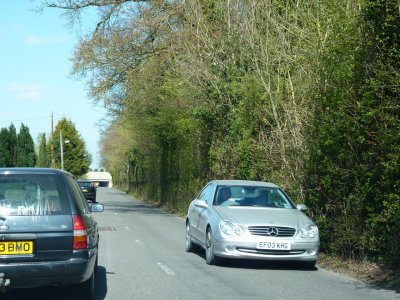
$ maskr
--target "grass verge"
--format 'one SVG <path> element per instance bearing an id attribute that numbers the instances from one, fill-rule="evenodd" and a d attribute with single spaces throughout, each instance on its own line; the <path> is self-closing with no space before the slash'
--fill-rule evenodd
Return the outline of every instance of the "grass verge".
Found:
<path id="1" fill-rule="evenodd" d="M 344 274 L 357 279 L 369 285 L 373 285 L 381 288 L 393 290 L 400 293 L 400 269 L 394 270 L 388 270 L 384 268 L 384 266 L 366 261 L 350 260 L 345 260 L 328 254 L 320 253 L 318 260 L 318 265 L 322 268 Z"/>

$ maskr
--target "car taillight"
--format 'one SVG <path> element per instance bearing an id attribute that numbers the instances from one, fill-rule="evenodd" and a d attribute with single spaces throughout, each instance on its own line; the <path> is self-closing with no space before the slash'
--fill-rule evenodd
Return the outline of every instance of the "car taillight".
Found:
<path id="1" fill-rule="evenodd" d="M 73 249 L 76 250 L 83 249 L 87 249 L 88 244 L 87 241 L 87 236 L 86 227 L 81 216 L 77 215 L 73 215 Z"/>

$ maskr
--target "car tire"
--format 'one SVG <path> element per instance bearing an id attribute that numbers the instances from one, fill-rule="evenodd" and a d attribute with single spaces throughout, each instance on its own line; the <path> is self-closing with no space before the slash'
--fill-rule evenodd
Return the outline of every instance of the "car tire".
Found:
<path id="1" fill-rule="evenodd" d="M 98 254 L 96 256 L 95 266 L 94 267 L 94 271 L 95 277 L 97 275 L 98 271 Z M 97 249 L 97 253 L 98 253 L 98 248 Z"/>
<path id="2" fill-rule="evenodd" d="M 78 293 L 79 297 L 83 297 L 83 299 L 88 300 L 94 300 L 95 298 L 95 275 L 97 267 L 97 258 L 96 256 L 96 261 L 93 271 L 92 269 L 92 273 L 89 279 L 82 283 L 78 286 Z"/>
<path id="3" fill-rule="evenodd" d="M 196 247 L 196 246 L 192 241 L 190 229 L 190 225 L 188 220 L 186 223 L 186 233 L 185 248 L 186 252 L 195 252 L 197 250 Z"/>
<path id="4" fill-rule="evenodd" d="M 210 265 L 217 265 L 219 261 L 219 258 L 215 255 L 214 248 L 214 242 L 212 232 L 210 228 L 208 228 L 206 234 L 206 250 L 205 248 L 206 263 Z"/>
<path id="5" fill-rule="evenodd" d="M 316 261 L 305 261 L 307 262 L 302 262 L 302 267 L 306 270 L 314 270 L 316 269 L 315 265 L 316 267 Z"/>

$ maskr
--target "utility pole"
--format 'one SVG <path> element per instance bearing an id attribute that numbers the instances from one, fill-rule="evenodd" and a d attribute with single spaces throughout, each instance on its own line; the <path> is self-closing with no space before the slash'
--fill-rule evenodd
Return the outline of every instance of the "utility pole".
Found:
<path id="1" fill-rule="evenodd" d="M 51 167 L 54 168 L 55 166 L 54 149 L 54 137 L 53 120 L 53 113 L 52 111 L 51 118 Z"/>
<path id="2" fill-rule="evenodd" d="M 60 146 L 61 162 L 61 169 L 64 169 L 64 160 L 63 153 L 64 155 L 63 150 L 63 145 L 64 143 L 62 135 L 62 130 L 60 130 L 59 136 L 60 142 Z"/>

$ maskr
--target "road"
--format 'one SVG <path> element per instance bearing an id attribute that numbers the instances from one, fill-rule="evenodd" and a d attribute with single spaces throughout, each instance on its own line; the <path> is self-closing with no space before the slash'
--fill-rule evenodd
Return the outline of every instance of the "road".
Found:
<path id="1" fill-rule="evenodd" d="M 99 267 L 96 279 L 96 299 L 120 300 L 149 299 L 202 299 L 286 299 L 358 299 L 374 300 L 385 299 L 400 299 L 400 294 L 366 285 L 356 280 L 319 268 L 311 271 L 303 270 L 297 265 L 254 261 L 229 261 L 220 266 L 210 266 L 205 264 L 204 253 L 186 253 L 184 249 L 185 228 L 184 219 L 136 201 L 124 193 L 112 188 L 98 188 L 98 201 L 105 204 L 105 211 L 96 215 L 101 233 L 99 259 Z M 14 290 L 6 294 L 0 294 L 0 299 L 43 299 L 78 299 L 71 288 L 47 288 Z"/>

